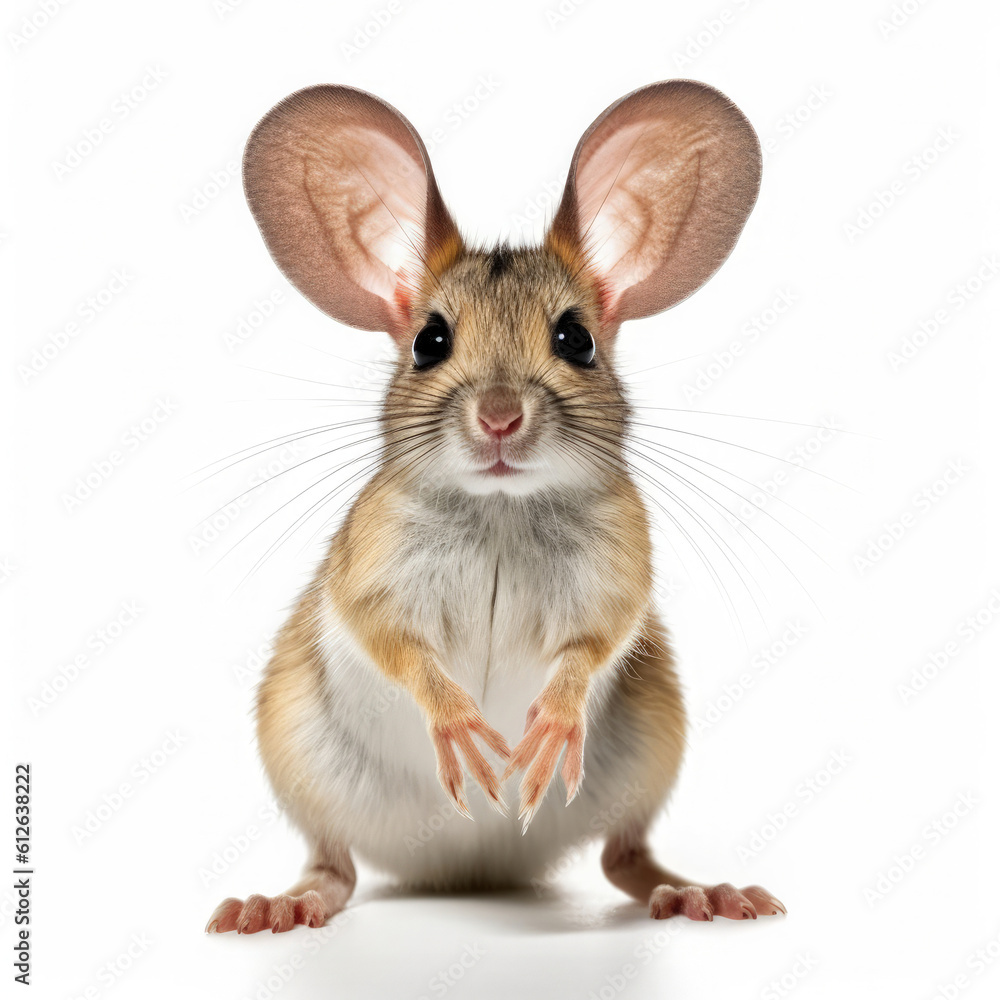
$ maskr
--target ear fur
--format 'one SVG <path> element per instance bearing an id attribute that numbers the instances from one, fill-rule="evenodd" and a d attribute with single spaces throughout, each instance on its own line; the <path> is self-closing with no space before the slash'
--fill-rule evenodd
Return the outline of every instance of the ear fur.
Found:
<path id="1" fill-rule="evenodd" d="M 754 130 L 739 109 L 719 91 L 699 82 L 678 80 L 649 85 L 622 98 L 603 112 L 583 135 L 575 151 L 561 202 L 546 242 L 562 256 L 583 262 L 597 282 L 610 331 L 626 320 L 649 315 L 676 305 L 708 280 L 732 250 L 757 197 L 761 172 L 760 146 Z"/>
<path id="2" fill-rule="evenodd" d="M 289 280 L 324 312 L 351 326 L 400 334 L 409 323 L 409 300 L 425 269 L 435 272 L 461 252 L 462 240 L 437 190 L 426 148 L 412 125 L 393 107 L 371 94 L 349 87 L 326 85 L 301 90 L 276 105 L 255 128 L 245 149 L 243 171 L 245 194 L 269 251 Z"/>

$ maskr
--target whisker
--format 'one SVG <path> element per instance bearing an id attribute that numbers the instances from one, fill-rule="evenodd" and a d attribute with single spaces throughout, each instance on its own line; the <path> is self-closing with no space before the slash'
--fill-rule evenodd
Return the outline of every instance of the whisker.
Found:
<path id="1" fill-rule="evenodd" d="M 667 488 L 643 470 L 632 465 L 631 470 L 653 485 L 685 510 L 700 527 L 706 532 L 734 570 L 755 607 L 762 621 L 766 626 L 766 621 L 754 596 L 742 575 L 731 560 L 735 559 L 750 578 L 764 597 L 763 590 L 739 555 L 714 527 L 686 501 L 675 492 Z M 588 433 L 577 428 L 577 433 Z M 670 474 L 670 470 L 664 468 L 661 470 Z"/>
<path id="2" fill-rule="evenodd" d="M 350 460 L 342 466 L 336 468 L 318 480 L 311 483 L 265 517 L 255 525 L 225 553 L 211 568 L 214 569 L 222 560 L 230 555 L 252 535 L 266 523 L 292 503 L 333 475 L 358 461 L 362 461 L 371 456 L 359 456 Z M 418 439 L 424 431 L 419 432 L 402 438 L 399 443 L 401 444 L 414 439 Z M 378 466 L 382 459 L 380 454 L 372 462 L 372 466 Z M 258 567 L 258 563 L 251 569 L 251 575 Z"/>
<path id="3" fill-rule="evenodd" d="M 649 501 L 660 510 L 682 535 L 701 561 L 717 589 L 734 626 L 743 637 L 744 644 L 748 645 L 745 633 L 734 602 L 713 564 L 704 551 L 674 513 L 670 511 L 653 497 L 648 497 Z M 604 460 L 605 465 L 610 467 L 616 475 L 621 475 L 624 470 L 636 471 L 617 455 L 613 455 L 609 459 L 607 450 L 590 443 L 582 446 L 584 450 L 588 450 Z M 577 448 L 582 447 L 576 441 Z"/>
<path id="4" fill-rule="evenodd" d="M 633 454 L 652 464 L 656 468 L 675 479 L 702 496 L 719 512 L 725 522 L 736 530 L 728 520 L 727 515 L 740 523 L 782 566 L 821 615 L 822 611 L 799 577 L 784 559 L 747 521 L 695 483 L 689 479 L 650 456 L 636 452 L 632 446 L 633 439 L 622 442 L 622 446 L 632 450 Z M 829 566 L 825 559 L 797 534 L 768 512 L 758 507 L 757 509 L 766 514 L 826 565 Z M 741 499 L 746 500 L 740 493 L 704 471 L 670 456 L 674 461 L 709 479 Z M 587 427 L 587 433 L 600 436 L 607 443 L 618 444 L 618 439 L 612 435 Z M 658 488 L 663 489 L 662 485 L 653 478 L 646 477 Z M 650 448 L 650 444 L 646 443 L 643 447 Z M 641 438 L 637 443 L 642 444 Z"/>
<path id="5" fill-rule="evenodd" d="M 304 459 L 300 462 L 282 469 L 270 476 L 254 484 L 232 499 L 203 520 L 208 520 L 260 487 L 272 482 L 280 476 L 298 469 L 311 462 L 319 460 L 346 448 L 357 447 L 381 439 L 384 435 L 384 431 L 380 428 L 378 432 L 359 439 L 344 442 L 330 449 Z M 404 430 L 416 426 L 421 426 L 417 423 L 397 425 Z"/>

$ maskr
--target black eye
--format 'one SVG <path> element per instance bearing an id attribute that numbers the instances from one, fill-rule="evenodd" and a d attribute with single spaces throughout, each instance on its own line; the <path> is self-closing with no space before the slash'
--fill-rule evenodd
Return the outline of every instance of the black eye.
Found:
<path id="1" fill-rule="evenodd" d="M 576 320 L 575 315 L 572 310 L 565 313 L 560 317 L 553 335 L 553 351 L 559 357 L 577 366 L 586 367 L 592 365 L 596 349 L 594 339 L 588 330 Z"/>
<path id="2" fill-rule="evenodd" d="M 451 333 L 444 318 L 438 314 L 432 314 L 427 323 L 416 336 L 412 345 L 412 352 L 415 368 L 420 369 L 427 368 L 447 358 L 451 352 L 452 340 Z"/>

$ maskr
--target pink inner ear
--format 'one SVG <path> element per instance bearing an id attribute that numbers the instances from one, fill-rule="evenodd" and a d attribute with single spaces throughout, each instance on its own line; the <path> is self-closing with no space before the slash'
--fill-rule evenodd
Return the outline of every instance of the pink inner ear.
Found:
<path id="1" fill-rule="evenodd" d="M 576 180 L 580 222 L 585 248 L 603 283 L 611 313 L 624 291 L 646 278 L 665 261 L 664 254 L 689 211 L 698 187 L 698 155 L 696 147 L 673 120 L 668 125 L 658 119 L 644 119 L 624 125 L 593 147 L 578 165 Z"/>
<path id="2" fill-rule="evenodd" d="M 321 217 L 344 230 L 331 234 L 347 252 L 346 266 L 355 282 L 398 308 L 400 283 L 406 272 L 417 273 L 423 235 L 426 195 L 426 180 L 422 165 L 415 161 L 389 137 L 374 129 L 361 129 L 342 136 L 334 148 L 322 150 L 324 155 L 309 159 L 306 170 L 306 187 L 310 198 L 319 209 Z"/>

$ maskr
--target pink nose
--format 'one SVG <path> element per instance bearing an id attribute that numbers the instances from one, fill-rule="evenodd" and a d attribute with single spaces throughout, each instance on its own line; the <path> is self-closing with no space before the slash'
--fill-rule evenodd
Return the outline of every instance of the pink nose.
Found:
<path id="1" fill-rule="evenodd" d="M 485 433 L 498 439 L 508 436 L 516 432 L 523 422 L 523 414 L 519 411 L 508 410 L 504 412 L 480 412 L 478 417 L 479 425 Z"/>

